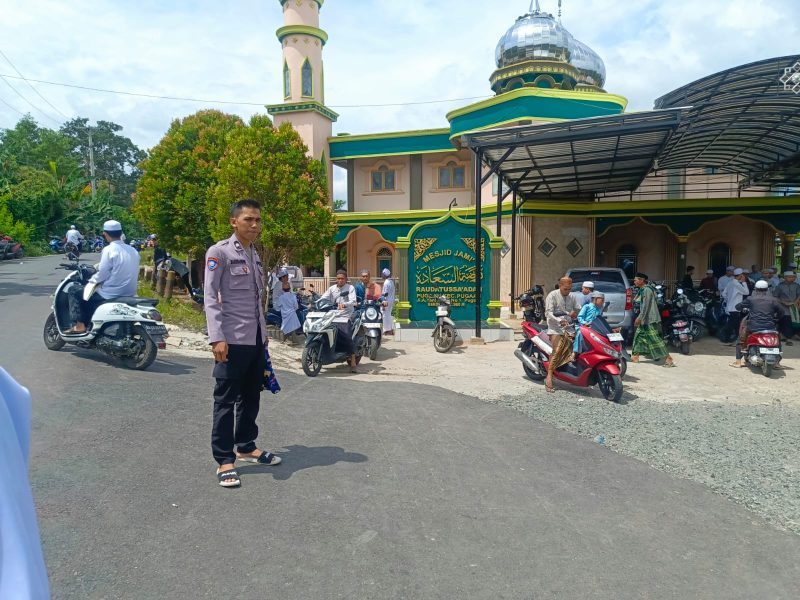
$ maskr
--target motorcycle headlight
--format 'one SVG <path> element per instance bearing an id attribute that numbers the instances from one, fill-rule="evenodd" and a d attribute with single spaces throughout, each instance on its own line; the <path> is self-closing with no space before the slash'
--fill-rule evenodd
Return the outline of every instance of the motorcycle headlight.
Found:
<path id="1" fill-rule="evenodd" d="M 372 306 L 368 307 L 365 313 L 367 320 L 376 320 L 378 315 L 376 308 Z"/>
<path id="2" fill-rule="evenodd" d="M 694 305 L 695 313 L 700 314 L 703 310 L 705 305 L 701 302 L 696 302 Z"/>
<path id="3" fill-rule="evenodd" d="M 602 346 L 603 351 L 609 356 L 613 358 L 618 359 L 622 356 L 621 355 L 618 351 L 605 347 L 607 346 Z"/>

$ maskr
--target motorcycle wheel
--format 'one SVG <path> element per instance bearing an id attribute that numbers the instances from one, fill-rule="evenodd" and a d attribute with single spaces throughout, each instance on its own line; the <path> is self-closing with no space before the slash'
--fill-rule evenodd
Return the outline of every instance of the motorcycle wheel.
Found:
<path id="1" fill-rule="evenodd" d="M 693 321 L 690 326 L 691 333 L 693 341 L 696 341 L 708 335 L 708 328 L 704 325 L 696 321 Z"/>
<path id="2" fill-rule="evenodd" d="M 131 336 L 138 346 L 138 351 L 135 356 L 125 357 L 121 357 L 121 362 L 126 368 L 134 370 L 145 370 L 155 361 L 157 354 L 157 347 L 151 338 L 147 335 L 142 326 L 138 325 L 134 325 L 131 330 Z"/>
<path id="3" fill-rule="evenodd" d="M 318 375 L 322 368 L 322 364 L 320 356 L 321 350 L 321 346 L 318 342 L 314 344 L 305 346 L 302 353 L 301 362 L 304 373 L 310 377 L 314 377 Z"/>
<path id="4" fill-rule="evenodd" d="M 627 361 L 625 358 L 621 358 L 618 362 L 618 364 L 620 371 L 620 378 L 624 377 L 627 371 Z"/>
<path id="5" fill-rule="evenodd" d="M 545 374 L 542 365 L 541 357 L 538 352 L 535 352 L 530 355 L 532 359 L 539 367 L 539 373 L 531 369 L 523 362 L 523 368 L 525 373 L 527 377 L 534 381 L 540 381 L 545 378 Z"/>
<path id="6" fill-rule="evenodd" d="M 616 375 L 612 375 L 604 371 L 600 371 L 598 374 L 598 386 L 605 399 L 617 403 L 621 398 L 623 391 L 623 384 L 620 376 Z"/>
<path id="7" fill-rule="evenodd" d="M 765 360 L 762 364 L 762 372 L 764 376 L 768 378 L 772 376 L 771 375 L 773 370 L 773 365 L 769 363 Z"/>
<path id="8" fill-rule="evenodd" d="M 680 344 L 680 352 L 685 355 L 689 355 L 690 353 L 691 346 L 691 342 L 687 341 L 682 341 Z"/>
<path id="9" fill-rule="evenodd" d="M 24 251 L 25 250 L 21 249 L 17 251 L 14 258 L 16 259 L 20 259 L 24 257 Z"/>
<path id="10" fill-rule="evenodd" d="M 442 324 L 434 334 L 434 346 L 437 352 L 444 353 L 448 352 L 454 344 L 455 340 L 455 330 L 450 324 Z"/>
<path id="11" fill-rule="evenodd" d="M 61 349 L 66 343 L 60 335 L 56 323 L 54 314 L 52 312 L 45 321 L 43 336 L 45 346 L 50 350 L 57 351 Z"/>
<path id="12" fill-rule="evenodd" d="M 377 357 L 377 354 L 379 347 L 378 341 L 373 339 L 367 343 L 367 353 L 370 360 L 375 361 Z"/>

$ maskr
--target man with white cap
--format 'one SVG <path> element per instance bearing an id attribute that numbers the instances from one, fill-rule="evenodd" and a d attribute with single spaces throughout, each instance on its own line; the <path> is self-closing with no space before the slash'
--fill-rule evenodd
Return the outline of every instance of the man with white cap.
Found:
<path id="1" fill-rule="evenodd" d="M 723 295 L 725 290 L 730 282 L 734 280 L 734 276 L 735 266 L 728 266 L 724 275 L 718 279 L 718 290 L 721 295 Z"/>
<path id="2" fill-rule="evenodd" d="M 795 271 L 784 271 L 784 280 L 777 286 L 773 289 L 773 294 L 783 307 L 786 313 L 779 323 L 779 329 L 787 344 L 792 346 L 791 338 L 800 332 L 800 284 L 797 283 Z"/>
<path id="3" fill-rule="evenodd" d="M 283 268 L 279 268 L 272 279 L 271 292 L 273 307 L 277 308 L 278 302 L 284 291 L 284 284 L 289 282 L 289 274 L 287 270 Z"/>
<path id="4" fill-rule="evenodd" d="M 88 282 L 102 284 L 87 302 L 83 301 L 83 285 L 73 285 L 68 292 L 70 315 L 74 326 L 65 332 L 66 335 L 81 335 L 87 331 L 86 323 L 89 323 L 94 312 L 99 305 L 119 297 L 136 295 L 140 258 L 139 253 L 132 247 L 121 242 L 122 224 L 115 220 L 107 220 L 103 226 L 103 235 L 108 244 L 103 249 L 97 271 Z"/>
<path id="5" fill-rule="evenodd" d="M 580 293 L 576 293 L 575 296 L 579 306 L 582 307 L 590 303 L 592 299 L 592 293 L 594 292 L 595 284 L 591 281 L 584 281 L 582 284 Z"/>
<path id="6" fill-rule="evenodd" d="M 738 332 L 741 321 L 741 313 L 737 307 L 750 293 L 749 287 L 746 282 L 747 278 L 742 268 L 737 268 L 733 271 L 734 275 L 734 279 L 728 284 L 723 293 L 723 297 L 728 315 L 729 320 L 728 325 L 732 332 Z"/>
<path id="7" fill-rule="evenodd" d="M 774 330 L 777 322 L 784 316 L 785 312 L 780 302 L 769 293 L 769 283 L 763 279 L 756 282 L 753 294 L 736 305 L 736 310 L 740 312 L 747 310 L 747 317 L 742 321 L 736 346 L 736 361 L 730 365 L 737 368 L 741 367 L 743 358 L 742 347 L 746 342 L 748 335 L 754 331 L 763 331 Z M 775 365 L 775 369 L 780 369 L 780 365 Z"/>
<path id="8" fill-rule="evenodd" d="M 391 277 L 391 273 L 388 268 L 384 268 L 382 274 L 384 281 L 382 287 L 382 291 L 384 299 L 383 304 L 384 309 L 383 312 L 384 335 L 394 335 L 394 323 L 392 313 L 396 293 L 395 289 L 395 285 Z"/>
<path id="9" fill-rule="evenodd" d="M 66 243 L 70 243 L 80 250 L 82 249 L 81 245 L 84 240 L 84 237 L 76 227 L 75 225 L 71 225 L 69 230 L 65 234 Z"/>

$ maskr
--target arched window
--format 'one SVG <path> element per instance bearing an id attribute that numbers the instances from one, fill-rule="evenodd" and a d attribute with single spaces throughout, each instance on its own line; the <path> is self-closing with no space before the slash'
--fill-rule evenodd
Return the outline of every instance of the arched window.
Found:
<path id="1" fill-rule="evenodd" d="M 395 191 L 395 170 L 391 169 L 384 165 L 381 165 L 378 169 L 371 172 L 371 191 L 375 192 L 386 191 Z"/>
<path id="2" fill-rule="evenodd" d="M 632 282 L 634 276 L 638 269 L 638 253 L 636 247 L 633 245 L 627 244 L 619 247 L 617 251 L 616 260 L 616 266 L 624 271 L 628 279 Z"/>
<path id="3" fill-rule="evenodd" d="M 291 75 L 290 70 L 286 61 L 284 63 L 283 75 L 284 95 L 285 98 L 289 98 L 291 95 Z"/>
<path id="4" fill-rule="evenodd" d="M 392 251 L 387 247 L 382 247 L 377 253 L 377 274 L 381 274 L 384 268 L 388 268 L 391 272 L 392 268 Z"/>
<path id="5" fill-rule="evenodd" d="M 463 165 L 459 165 L 454 161 L 450 161 L 445 166 L 438 168 L 438 188 L 441 189 L 452 189 L 450 188 L 460 189 L 465 187 L 465 169 Z"/>
<path id="6" fill-rule="evenodd" d="M 313 97 L 313 70 L 308 59 L 306 59 L 301 69 L 302 80 L 301 93 L 303 97 Z"/>
<path id="7" fill-rule="evenodd" d="M 724 275 L 727 267 L 732 263 L 732 252 L 730 246 L 724 243 L 716 243 L 709 248 L 708 257 L 708 268 L 713 269 L 715 277 L 720 277 Z"/>

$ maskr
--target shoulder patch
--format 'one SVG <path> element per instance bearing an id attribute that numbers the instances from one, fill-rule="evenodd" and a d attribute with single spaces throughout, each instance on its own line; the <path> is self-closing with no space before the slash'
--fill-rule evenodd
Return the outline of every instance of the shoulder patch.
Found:
<path id="1" fill-rule="evenodd" d="M 207 267 L 209 271 L 214 271 L 219 266 L 220 262 L 219 258 L 213 257 L 209 257 L 207 260 Z"/>

